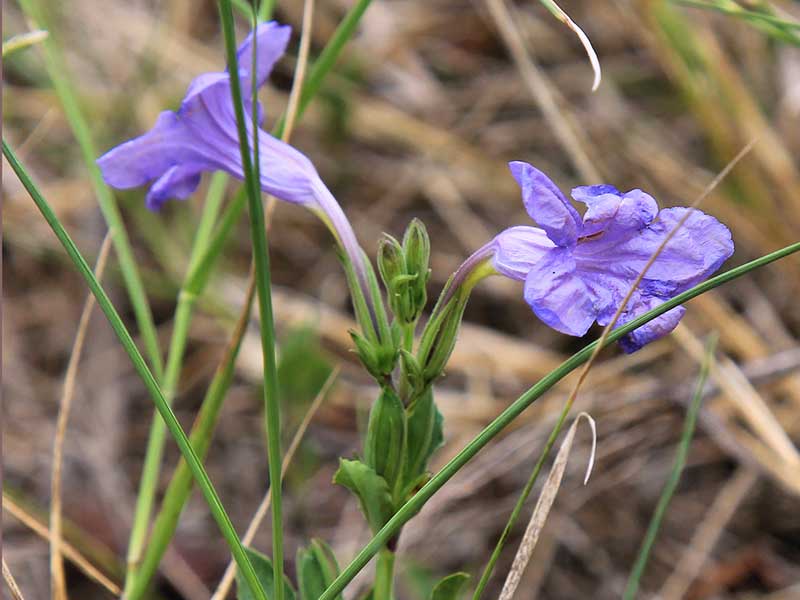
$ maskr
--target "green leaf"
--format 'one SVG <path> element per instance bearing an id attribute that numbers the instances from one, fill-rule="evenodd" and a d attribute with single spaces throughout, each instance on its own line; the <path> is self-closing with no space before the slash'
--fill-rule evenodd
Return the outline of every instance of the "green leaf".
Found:
<path id="1" fill-rule="evenodd" d="M 266 594 L 268 600 L 273 600 L 274 573 L 271 560 L 266 556 L 257 551 L 250 548 L 245 548 L 246 553 L 255 571 L 258 580 Z M 236 574 L 237 592 L 237 600 L 255 600 L 256 596 L 252 592 L 250 587 L 241 575 L 241 571 L 237 570 Z M 284 600 L 295 600 L 296 594 L 289 580 L 284 575 Z"/>
<path id="2" fill-rule="evenodd" d="M 394 391 L 385 387 L 371 409 L 368 428 L 364 445 L 364 456 L 366 464 L 385 480 L 391 490 L 395 489 L 398 479 L 402 476 L 405 453 L 406 421 L 405 409 L 401 401 Z"/>
<path id="3" fill-rule="evenodd" d="M 430 600 L 456 600 L 470 577 L 468 573 L 458 572 L 445 577 L 438 582 L 431 593 Z"/>
<path id="4" fill-rule="evenodd" d="M 347 488 L 357 496 L 360 502 L 362 510 L 372 530 L 377 531 L 391 518 L 393 511 L 391 492 L 385 479 L 377 474 L 372 468 L 360 461 L 354 460 L 340 459 L 340 466 L 333 478 L 334 483 L 341 485 Z"/>
<path id="5" fill-rule="evenodd" d="M 407 433 L 407 459 L 404 480 L 405 486 L 417 481 L 426 470 L 428 462 L 433 453 L 443 444 L 443 418 L 435 404 L 431 387 L 417 400 L 411 408 L 408 416 Z"/>
<path id="6" fill-rule="evenodd" d="M 317 600 L 325 590 L 339 574 L 339 567 L 333 552 L 326 543 L 318 539 L 313 539 L 307 549 L 299 549 L 297 555 L 297 568 L 300 596 L 301 600 Z M 341 594 L 336 596 L 336 600 L 341 600 Z"/>

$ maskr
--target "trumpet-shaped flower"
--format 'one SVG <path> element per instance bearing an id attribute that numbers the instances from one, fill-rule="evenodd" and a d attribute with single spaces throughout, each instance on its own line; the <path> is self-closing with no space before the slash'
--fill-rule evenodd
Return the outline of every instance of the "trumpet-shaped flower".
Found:
<path id="1" fill-rule="evenodd" d="M 178 110 L 161 112 L 152 130 L 114 148 L 97 160 L 105 182 L 116 188 L 125 189 L 151 184 L 146 197 L 146 206 L 156 211 L 169 199 L 186 199 L 197 189 L 203 172 L 222 170 L 239 179 L 244 177 L 234 106 L 230 86 L 230 75 L 227 71 L 202 74 L 193 80 Z M 362 252 L 350 224 L 336 200 L 321 180 L 310 160 L 295 148 L 258 129 L 260 185 L 263 191 L 285 201 L 305 206 L 318 214 L 332 230 L 354 267 L 362 284 L 366 287 Z M 274 65 L 284 52 L 290 38 L 291 27 L 270 22 L 259 25 L 240 46 L 237 55 L 242 90 L 249 90 L 253 75 L 259 88 L 266 82 Z M 252 152 L 253 134 L 251 121 L 247 118 L 248 138 Z M 247 115 L 253 109 L 249 98 L 244 101 Z M 258 105 L 259 125 L 263 120 L 263 109 Z M 256 44 L 255 67 L 253 59 L 253 40 Z"/>
<path id="2" fill-rule="evenodd" d="M 617 325 L 622 325 L 704 280 L 719 268 L 734 251 L 730 230 L 716 219 L 697 210 L 679 207 L 660 210 L 652 197 L 640 190 L 621 192 L 611 185 L 582 186 L 572 189 L 572 197 L 588 207 L 582 218 L 549 177 L 525 162 L 511 162 L 510 168 L 522 191 L 523 201 L 529 215 L 540 227 L 517 226 L 503 231 L 466 261 L 468 271 L 481 262 L 490 261 L 495 271 L 510 278 L 524 281 L 524 297 L 536 315 L 547 325 L 568 335 L 583 336 L 594 322 L 606 326 L 611 320 L 636 279 L 669 233 L 687 212 L 692 212 L 647 271 L 621 315 Z M 683 307 L 676 307 L 625 336 L 620 342 L 625 352 L 632 352 L 672 331 L 686 311 Z"/>

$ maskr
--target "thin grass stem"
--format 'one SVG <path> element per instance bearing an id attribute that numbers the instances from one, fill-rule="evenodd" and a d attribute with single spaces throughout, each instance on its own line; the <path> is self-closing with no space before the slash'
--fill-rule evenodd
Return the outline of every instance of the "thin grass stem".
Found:
<path id="1" fill-rule="evenodd" d="M 64 443 L 76 385 L 78 369 L 91 316 L 96 302 L 94 296 L 89 293 L 82 310 L 65 375 L 63 389 L 57 419 L 54 440 L 51 476 L 50 535 L 50 559 L 52 594 L 55 600 L 64 600 L 68 598 L 62 551 L 63 537 L 62 500 L 62 472 Z M 109 253 L 111 238 L 107 232 L 100 247 L 94 271 L 95 277 L 101 280 Z"/>
<path id="2" fill-rule="evenodd" d="M 118 313 L 86 261 L 52 209 L 10 147 L 3 138 L 3 154 L 66 251 L 71 261 L 85 280 L 143 382 L 188 464 L 212 514 L 236 561 L 257 600 L 268 600 L 258 581 L 254 570 L 226 512 L 201 462 L 195 453 L 188 438 L 167 402 L 153 374 L 150 370 Z"/>
<path id="3" fill-rule="evenodd" d="M 162 388 L 167 401 L 171 406 L 175 397 L 183 362 L 185 349 L 194 309 L 199 291 L 196 286 L 197 282 L 192 276 L 198 263 L 207 250 L 211 239 L 211 234 L 221 206 L 227 181 L 223 174 L 217 173 L 212 178 L 190 255 L 187 273 L 179 293 L 173 320 L 173 327 Z M 128 546 L 125 591 L 126 596 L 134 588 L 145 547 L 160 476 L 167 431 L 163 420 L 154 415 L 150 430 L 144 459 Z"/>
<path id="4" fill-rule="evenodd" d="M 6 562 L 5 557 L 2 557 L 2 575 L 11 593 L 12 598 L 15 600 L 24 600 L 22 593 Z"/>
<path id="5" fill-rule="evenodd" d="M 688 455 L 702 401 L 704 388 L 712 363 L 717 340 L 717 335 L 711 335 L 706 345 L 705 355 L 698 378 L 695 392 L 686 414 L 681 439 L 678 446 L 673 466 L 652 517 L 626 586 L 622 600 L 634 600 L 651 551 L 667 509 L 679 483 Z"/>
<path id="6" fill-rule="evenodd" d="M 157 382 L 163 378 L 163 361 L 158 341 L 156 327 L 130 243 L 115 198 L 106 184 L 95 161 L 98 155 L 89 127 L 71 82 L 59 48 L 50 29 L 44 19 L 39 3 L 34 0 L 20 0 L 20 4 L 26 14 L 40 28 L 48 30 L 50 34 L 42 42 L 46 67 L 69 124 L 77 141 L 114 245 L 114 249 L 149 361 Z"/>
<path id="7" fill-rule="evenodd" d="M 251 156 L 239 77 L 231 75 L 230 84 L 237 124 L 250 216 L 252 251 L 255 265 L 256 287 L 260 318 L 261 347 L 264 373 L 263 378 L 269 473 L 272 499 L 272 562 L 275 573 L 274 580 L 273 600 L 283 600 L 284 595 L 283 572 L 284 574 L 281 473 L 280 409 L 278 394 L 277 370 L 275 354 L 275 336 L 271 292 L 270 260 L 265 227 L 264 207 L 261 200 L 258 157 L 257 120 L 255 112 L 253 116 L 254 151 L 255 157 Z M 232 7 L 230 0 L 220 0 L 219 6 L 228 64 L 228 72 L 232 74 L 239 73 Z M 252 99 L 254 112 L 257 98 Z M 255 77 L 256 69 L 253 67 L 251 76 Z"/>

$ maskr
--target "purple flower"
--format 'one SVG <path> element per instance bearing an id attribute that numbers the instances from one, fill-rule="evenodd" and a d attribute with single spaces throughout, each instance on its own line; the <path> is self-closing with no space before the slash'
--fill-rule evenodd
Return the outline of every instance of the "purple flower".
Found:
<path id="1" fill-rule="evenodd" d="M 169 198 L 186 199 L 198 188 L 202 172 L 222 170 L 239 179 L 244 177 L 234 107 L 230 89 L 230 76 L 227 71 L 201 74 L 192 82 L 177 112 L 168 111 L 162 112 L 151 130 L 110 150 L 97 160 L 105 182 L 116 188 L 129 189 L 153 182 L 146 196 L 146 206 L 157 211 Z M 310 160 L 298 150 L 259 129 L 258 134 L 261 189 L 285 201 L 305 206 L 319 215 L 331 229 L 353 264 L 360 279 L 366 287 L 362 252 L 351 226 L 338 203 L 321 180 Z M 274 65 L 284 52 L 290 38 L 291 28 L 274 22 L 259 24 L 240 47 L 237 54 L 242 90 L 250 90 L 253 64 L 253 38 L 257 38 L 256 79 L 259 87 L 265 83 Z M 251 119 L 247 119 L 248 135 L 252 151 L 253 136 Z M 251 114 L 252 106 L 250 97 L 244 101 L 246 114 Z M 258 105 L 259 123 L 263 122 L 263 109 Z"/>
<path id="2" fill-rule="evenodd" d="M 502 232 L 466 261 L 490 260 L 497 273 L 525 282 L 524 297 L 537 316 L 550 327 L 569 335 L 583 336 L 594 322 L 607 325 L 650 258 L 677 222 L 691 209 L 680 207 L 659 210 L 654 198 L 638 189 L 622 193 L 611 185 L 580 186 L 572 190 L 572 197 L 588 207 L 582 218 L 549 178 L 531 165 L 523 162 L 511 162 L 510 169 L 521 188 L 526 210 L 540 227 L 512 227 Z M 622 325 L 702 281 L 718 269 L 734 250 L 730 230 L 716 219 L 698 210 L 694 210 L 648 270 L 618 321 Z M 676 307 L 624 337 L 620 342 L 625 352 L 632 352 L 672 331 L 686 311 L 683 307 Z"/>

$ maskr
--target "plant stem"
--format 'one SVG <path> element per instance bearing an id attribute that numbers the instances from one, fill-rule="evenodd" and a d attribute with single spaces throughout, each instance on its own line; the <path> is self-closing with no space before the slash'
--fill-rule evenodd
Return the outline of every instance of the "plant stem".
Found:
<path id="1" fill-rule="evenodd" d="M 332 600 L 391 538 L 406 522 L 410 520 L 435 493 L 484 447 L 527 408 L 565 376 L 590 358 L 598 342 L 593 342 L 569 358 L 530 388 L 509 406 L 485 428 L 435 475 L 410 499 L 406 502 L 339 575 L 318 600 Z M 667 301 L 658 307 L 623 325 L 612 331 L 606 339 L 604 347 L 653 319 L 703 293 L 770 263 L 800 251 L 800 242 L 796 242 L 703 282 Z"/>
<path id="2" fill-rule="evenodd" d="M 650 551 L 654 543 L 667 508 L 676 490 L 689 453 L 689 448 L 693 435 L 702 401 L 704 388 L 713 358 L 717 340 L 716 336 L 712 334 L 707 341 L 705 355 L 698 378 L 693 398 L 688 408 L 684 423 L 682 436 L 677 449 L 675 458 L 669 478 L 665 485 L 648 527 L 635 563 L 628 580 L 622 600 L 634 600 L 638 587 L 649 557 Z"/>
<path id="3" fill-rule="evenodd" d="M 139 576 L 134 573 L 135 583 L 130 584 L 125 597 L 129 600 L 138 600 L 144 593 L 175 531 L 179 517 L 191 491 L 192 483 L 191 472 L 185 462 L 181 461 L 175 471 L 165 493 L 164 501 L 153 525 L 151 536 L 143 550 Z M 219 223 L 201 249 L 195 244 L 183 288 L 198 296 L 203 292 L 210 278 L 214 265 L 222 253 L 225 244 L 247 204 L 247 191 L 242 187 L 222 212 Z M 223 400 L 233 378 L 234 368 L 244 331 L 232 334 L 231 342 L 206 394 L 192 432 L 191 441 L 198 454 L 204 456 L 207 450 Z M 311 97 L 317 92 L 324 77 L 330 70 L 368 3 L 363 1 L 352 8 L 332 37 L 329 44 L 334 51 L 324 50 L 325 61 L 315 63 L 311 71 L 314 80 L 311 86 L 304 80 L 303 87 L 306 107 Z M 209 197 L 217 185 L 224 186 L 229 178 L 225 173 L 216 173 L 213 178 L 209 192 Z M 210 213 L 205 209 L 196 240 L 205 239 L 200 230 L 213 226 L 212 220 L 205 217 Z M 244 311 L 249 316 L 253 296 L 249 292 Z M 273 135 L 281 135 L 284 126 L 282 120 L 273 131 Z M 264 9 L 270 3 L 264 2 L 261 6 L 261 19 L 265 18 Z M 297 113 L 298 119 L 304 107 L 299 107 Z M 219 189 L 220 201 L 223 190 Z"/>
<path id="4" fill-rule="evenodd" d="M 44 217 L 58 238 L 73 263 L 85 280 L 138 373 L 188 464 L 223 536 L 231 549 L 232 554 L 257 599 L 267 600 L 252 566 L 225 510 L 201 462 L 195 453 L 189 440 L 167 402 L 157 382 L 116 310 L 79 250 L 8 144 L 3 138 L 3 153 Z"/>
<path id="5" fill-rule="evenodd" d="M 160 510 L 153 524 L 152 535 L 145 549 L 139 572 L 125 596 L 127 600 L 137 600 L 143 596 L 177 527 L 178 521 L 192 488 L 192 473 L 185 460 L 181 460 L 178 465 L 166 490 Z M 252 284 L 247 292 L 242 313 L 230 340 L 223 359 L 219 365 L 203 400 L 201 408 L 191 431 L 190 440 L 195 451 L 201 459 L 205 457 L 211 442 L 214 427 L 227 391 L 234 376 L 236 361 L 248 323 L 254 297 L 255 288 Z"/>
<path id="6" fill-rule="evenodd" d="M 258 170 L 258 130 L 255 112 L 257 99 L 253 98 L 253 128 L 255 157 L 251 158 L 239 77 L 230 76 L 231 90 L 236 117 L 250 216 L 252 248 L 255 265 L 256 285 L 259 306 L 262 355 L 264 374 L 264 394 L 269 472 L 271 491 L 272 534 L 273 539 L 272 558 L 274 573 L 274 600 L 283 600 L 284 595 L 283 536 L 282 522 L 280 416 L 275 351 L 275 338 L 271 294 L 270 266 L 263 206 L 261 200 Z M 232 8 L 230 0 L 220 0 L 220 12 L 228 62 L 228 73 L 239 74 Z M 257 69 L 252 69 L 254 78 Z"/>
<path id="7" fill-rule="evenodd" d="M 384 547 L 378 554 L 376 568 L 373 596 L 373 600 L 393 600 L 393 593 L 392 595 L 394 574 L 395 553 Z"/>
<path id="8" fill-rule="evenodd" d="M 198 283 L 190 277 L 201 257 L 205 254 L 211 238 L 212 230 L 222 203 L 227 178 L 219 172 L 212 179 L 191 252 L 186 277 L 179 293 L 173 321 L 174 323 L 162 388 L 166 401 L 171 405 L 175 397 L 183 361 L 185 348 L 197 295 L 200 291 Z M 164 447 L 167 433 L 163 420 L 156 416 L 152 422 L 148 440 L 128 547 L 125 587 L 125 595 L 128 599 L 137 578 L 144 549 L 159 480 Z"/>

